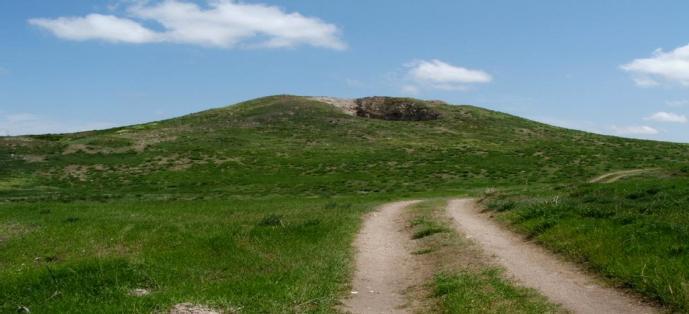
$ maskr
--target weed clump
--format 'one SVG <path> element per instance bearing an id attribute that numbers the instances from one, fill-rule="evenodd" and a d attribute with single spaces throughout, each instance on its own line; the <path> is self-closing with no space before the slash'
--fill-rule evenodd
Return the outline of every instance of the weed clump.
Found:
<path id="1" fill-rule="evenodd" d="M 75 223 L 79 221 L 80 219 L 79 217 L 69 216 L 71 217 L 67 217 L 64 221 L 66 223 Z"/>
<path id="2" fill-rule="evenodd" d="M 419 239 L 438 233 L 447 232 L 446 228 L 429 226 L 417 231 L 413 234 L 412 239 Z"/>
<path id="3" fill-rule="evenodd" d="M 266 227 L 271 226 L 283 226 L 283 215 L 273 214 L 269 214 L 265 216 L 258 222 L 258 226 Z"/>
<path id="4" fill-rule="evenodd" d="M 411 253 L 414 255 L 422 255 L 430 253 L 434 251 L 432 248 L 424 248 L 422 249 L 417 250 Z"/>
<path id="5" fill-rule="evenodd" d="M 509 211 L 515 208 L 517 204 L 515 201 L 509 200 L 498 200 L 491 202 L 488 206 L 489 208 L 498 212 L 502 212 Z"/>

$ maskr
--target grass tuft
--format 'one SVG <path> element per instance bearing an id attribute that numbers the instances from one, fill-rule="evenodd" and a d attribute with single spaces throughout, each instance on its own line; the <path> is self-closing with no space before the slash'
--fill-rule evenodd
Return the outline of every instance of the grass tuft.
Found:
<path id="1" fill-rule="evenodd" d="M 431 253 L 435 250 L 432 248 L 425 248 L 417 250 L 411 253 L 414 255 L 422 255 L 430 253 Z"/>
<path id="2" fill-rule="evenodd" d="M 421 239 L 435 234 L 440 233 L 448 232 L 450 230 L 447 227 L 439 224 L 434 220 L 424 216 L 420 216 L 412 220 L 410 224 L 413 228 L 412 239 Z"/>
<path id="3" fill-rule="evenodd" d="M 258 226 L 284 226 L 283 221 L 283 215 L 273 214 L 269 214 L 265 216 L 258 222 Z"/>
<path id="4" fill-rule="evenodd" d="M 430 236 L 434 234 L 445 232 L 449 231 L 446 229 L 448 228 L 427 226 L 413 233 L 412 239 L 419 239 Z"/>
<path id="5" fill-rule="evenodd" d="M 65 224 L 66 223 L 75 223 L 79 221 L 80 219 L 79 217 L 75 217 L 71 216 L 64 219 Z"/>
<path id="6" fill-rule="evenodd" d="M 538 297 L 532 290 L 516 287 L 501 277 L 499 269 L 487 269 L 480 272 L 463 271 L 450 274 L 442 273 L 435 276 L 434 296 L 440 299 L 442 304 L 444 313 L 557 313 L 557 307 L 544 302 L 542 297 Z"/>

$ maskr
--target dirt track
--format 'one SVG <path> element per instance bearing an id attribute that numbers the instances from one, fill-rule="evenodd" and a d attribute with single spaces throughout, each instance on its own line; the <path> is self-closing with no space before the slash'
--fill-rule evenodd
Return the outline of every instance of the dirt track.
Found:
<path id="1" fill-rule="evenodd" d="M 343 301 L 344 305 L 343 310 L 353 313 L 410 313 L 404 291 L 419 282 L 418 272 L 414 271 L 419 267 L 410 253 L 411 242 L 408 233 L 404 231 L 405 223 L 402 210 L 418 201 L 407 201 L 387 204 L 367 216 L 362 228 L 355 242 L 355 246 L 357 250 L 356 267 L 351 296 Z"/>
<path id="2" fill-rule="evenodd" d="M 650 172 L 658 169 L 656 168 L 651 168 L 649 169 L 635 169 L 619 171 L 611 172 L 597 177 L 590 180 L 589 183 L 612 183 L 627 177 L 638 175 Z"/>
<path id="3" fill-rule="evenodd" d="M 480 213 L 474 201 L 470 199 L 451 200 L 448 206 L 448 211 L 453 220 L 458 231 L 476 241 L 486 253 L 495 257 L 498 263 L 507 270 L 507 274 L 524 286 L 536 289 L 555 303 L 559 303 L 565 308 L 576 313 L 655 313 L 656 309 L 641 303 L 637 299 L 615 289 L 601 286 L 592 278 L 572 264 L 560 260 L 547 252 L 542 248 L 534 244 L 526 242 L 520 237 L 502 228 L 484 214 Z"/>

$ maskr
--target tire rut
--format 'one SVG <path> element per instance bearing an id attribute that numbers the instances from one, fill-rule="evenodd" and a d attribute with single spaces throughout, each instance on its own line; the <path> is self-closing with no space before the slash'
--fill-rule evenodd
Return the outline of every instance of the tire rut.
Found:
<path id="1" fill-rule="evenodd" d="M 422 281 L 417 270 L 420 266 L 415 260 L 410 251 L 412 243 L 408 234 L 405 229 L 406 223 L 403 213 L 404 209 L 419 201 L 403 201 L 384 205 L 374 212 L 366 216 L 363 226 L 355 241 L 356 254 L 356 268 L 353 280 L 353 286 L 351 295 L 343 301 L 343 311 L 351 313 L 411 313 L 405 293 L 406 290 Z"/>
<path id="2" fill-rule="evenodd" d="M 484 214 L 480 213 L 474 200 L 470 199 L 451 200 L 448 205 L 449 215 L 453 218 L 456 229 L 479 244 L 481 248 L 490 255 L 494 256 L 497 262 L 506 269 L 508 275 L 524 286 L 535 289 L 555 303 L 559 303 L 565 308 L 575 313 L 656 313 L 657 309 L 642 302 L 637 298 L 616 289 L 603 286 L 597 283 L 595 279 L 571 263 L 563 261 L 548 252 L 540 246 L 524 241 L 521 237 L 509 231 L 504 229 Z"/>

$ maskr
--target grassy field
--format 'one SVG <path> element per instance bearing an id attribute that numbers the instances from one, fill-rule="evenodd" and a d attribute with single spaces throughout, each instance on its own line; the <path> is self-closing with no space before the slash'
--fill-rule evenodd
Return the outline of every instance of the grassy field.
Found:
<path id="1" fill-rule="evenodd" d="M 327 104 L 295 96 L 273 96 L 169 120 L 108 130 L 67 134 L 0 138 L 0 304 L 3 312 L 25 305 L 34 312 L 73 312 L 98 310 L 104 313 L 161 311 L 178 302 L 196 302 L 228 310 L 241 308 L 246 312 L 328 312 L 347 286 L 351 263 L 350 243 L 358 227 L 361 214 L 388 200 L 458 195 L 477 195 L 491 189 L 491 207 L 500 212 L 500 218 L 551 248 L 587 265 L 616 281 L 679 309 L 689 309 L 687 230 L 686 168 L 689 163 L 689 145 L 622 139 L 557 128 L 477 107 L 424 103 L 440 113 L 440 119 L 428 121 L 390 121 L 350 116 Z M 471 275 L 456 273 L 438 280 L 449 287 L 459 280 L 489 282 L 499 288 L 499 277 L 490 271 Z M 611 183 L 586 183 L 592 178 L 608 172 L 629 169 L 659 169 Z M 152 291 L 146 297 L 130 297 L 129 290 L 143 287 Z"/>
<path id="2" fill-rule="evenodd" d="M 689 176 L 685 167 L 674 171 L 663 171 L 627 178 L 611 183 L 584 183 L 538 195 L 516 193 L 492 196 L 487 203 L 490 208 L 500 213 L 499 217 L 514 226 L 514 228 L 555 251 L 583 264 L 621 286 L 637 291 L 683 311 L 689 311 L 689 217 L 687 213 L 689 201 Z"/>
<path id="3" fill-rule="evenodd" d="M 335 201 L 300 199 L 273 199 L 269 200 L 177 201 L 119 202 L 106 204 L 93 202 L 6 204 L 0 205 L 0 227 L 4 238 L 0 252 L 0 313 L 13 312 L 19 306 L 28 306 L 34 313 L 143 312 L 166 309 L 177 303 L 192 302 L 230 311 L 236 308 L 248 313 L 289 311 L 298 312 L 329 312 L 347 281 L 349 273 L 350 243 L 358 225 L 359 215 L 370 207 L 356 199 Z M 129 295 L 135 289 L 148 289 L 151 295 L 140 297 Z"/>

